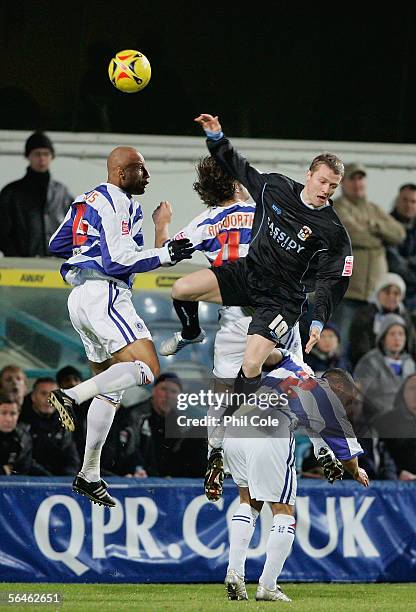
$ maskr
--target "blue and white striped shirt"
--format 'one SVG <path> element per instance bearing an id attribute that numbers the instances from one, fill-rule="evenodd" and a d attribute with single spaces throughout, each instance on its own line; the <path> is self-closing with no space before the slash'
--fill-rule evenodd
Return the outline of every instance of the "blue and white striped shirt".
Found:
<path id="1" fill-rule="evenodd" d="M 280 364 L 262 380 L 262 386 L 258 393 L 270 392 L 270 388 L 279 394 L 287 393 L 289 410 L 307 430 L 311 438 L 316 434 L 321 437 L 338 459 L 348 460 L 364 452 L 357 440 L 351 424 L 340 400 L 332 390 L 327 380 L 308 375 L 290 356 L 286 356 Z"/>
<path id="2" fill-rule="evenodd" d="M 196 217 L 185 227 L 174 235 L 174 239 L 189 238 L 195 249 L 202 252 L 207 258 L 210 264 L 214 266 L 219 266 L 226 262 L 236 260 L 247 255 L 248 250 L 251 239 L 253 221 L 255 210 L 255 203 L 249 203 L 235 200 L 231 205 L 211 207 L 204 211 Z"/>
<path id="3" fill-rule="evenodd" d="M 143 250 L 143 238 L 142 229 L 143 215 L 140 205 L 130 195 L 111 183 L 101 183 L 96 188 L 77 197 L 70 207 L 64 220 L 51 238 L 48 248 L 52 254 L 68 260 L 61 266 L 61 276 L 71 285 L 80 285 L 88 278 L 112 279 L 130 288 L 133 282 L 135 273 L 145 272 L 171 263 L 167 245 L 166 247 Z"/>

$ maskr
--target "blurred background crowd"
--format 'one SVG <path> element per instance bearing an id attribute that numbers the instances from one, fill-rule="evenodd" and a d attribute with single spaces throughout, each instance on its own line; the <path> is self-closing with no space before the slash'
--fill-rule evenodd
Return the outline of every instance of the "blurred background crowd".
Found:
<path id="1" fill-rule="evenodd" d="M 349 232 L 354 253 L 354 271 L 346 296 L 322 332 L 320 340 L 305 360 L 318 376 L 329 368 L 340 367 L 350 371 L 360 392 L 347 408 L 356 433 L 366 452 L 360 461 L 373 479 L 416 480 L 416 184 L 409 182 L 397 186 L 397 194 L 390 213 L 367 198 L 367 170 L 361 163 L 347 163 L 340 191 L 334 201 L 335 210 Z M 103 474 L 125 476 L 199 477 L 204 476 L 207 452 L 204 430 L 198 437 L 189 437 L 185 431 L 175 430 L 177 397 L 184 387 L 185 367 L 181 370 L 182 360 L 199 364 L 201 375 L 209 374 L 212 368 L 213 347 L 217 306 L 201 305 L 206 308 L 207 339 L 201 347 L 188 347 L 170 362 L 161 360 L 162 373 L 143 400 L 120 406 L 102 454 Z M 59 418 L 47 401 L 48 393 L 58 386 L 65 389 L 79 383 L 83 375 L 72 363 L 60 369 L 54 377 L 40 377 L 30 383 L 21 364 L 9 363 L 0 370 L 0 474 L 74 475 L 82 462 L 88 404 L 81 406 L 78 425 L 73 435 L 60 427 Z M 51 164 L 55 154 L 53 143 L 46 133 L 35 132 L 26 141 L 24 151 L 28 164 L 25 176 L 3 187 L 0 194 L 0 251 L 4 257 L 46 257 L 49 238 L 61 222 L 73 197 L 67 187 L 52 177 Z M 153 333 L 156 345 L 177 326 L 168 294 L 151 303 L 155 308 L 147 312 L 135 305 Z M 299 431 L 297 449 L 297 466 L 299 475 L 319 479 L 322 475 L 314 459 L 308 439 Z M 305 343 L 310 323 L 311 309 L 301 322 L 301 334 Z M 167 422 L 171 436 L 164 436 Z M 151 311 L 152 321 L 146 318 Z"/>

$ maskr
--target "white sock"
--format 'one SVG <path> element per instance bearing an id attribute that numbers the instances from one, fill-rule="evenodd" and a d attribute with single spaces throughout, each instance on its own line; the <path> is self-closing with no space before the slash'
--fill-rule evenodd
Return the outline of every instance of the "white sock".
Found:
<path id="1" fill-rule="evenodd" d="M 283 514 L 274 515 L 273 522 L 273 526 L 270 532 L 266 547 L 266 559 L 262 574 L 258 582 L 269 590 L 274 590 L 276 586 L 276 581 L 290 552 L 294 540 L 295 532 L 295 520 L 294 516 Z"/>
<path id="2" fill-rule="evenodd" d="M 124 390 L 137 385 L 147 384 L 153 381 L 154 377 L 148 365 L 140 361 L 126 362 L 116 363 L 103 372 L 65 391 L 65 393 L 79 404 L 100 394 L 110 393 Z"/>
<path id="3" fill-rule="evenodd" d="M 88 411 L 87 420 L 87 432 L 85 450 L 83 464 L 80 473 L 88 480 L 94 482 L 100 480 L 100 463 L 101 451 L 110 430 L 115 414 L 115 406 L 109 402 L 99 398 L 95 397 L 92 401 Z"/>
<path id="4" fill-rule="evenodd" d="M 242 502 L 235 512 L 232 518 L 230 532 L 229 562 L 227 570 L 234 570 L 239 576 L 244 577 L 245 573 L 245 564 L 249 545 L 254 532 L 256 519 L 259 513 L 248 504 Z"/>
<path id="5" fill-rule="evenodd" d="M 209 406 L 207 414 L 209 418 L 208 423 L 209 423 L 207 428 L 208 432 L 208 442 L 210 449 L 223 449 L 223 442 L 225 434 L 225 428 L 222 417 L 227 407 L 226 403 L 222 403 L 219 408 L 215 405 L 211 405 Z M 217 422 L 219 424 L 212 424 Z"/>

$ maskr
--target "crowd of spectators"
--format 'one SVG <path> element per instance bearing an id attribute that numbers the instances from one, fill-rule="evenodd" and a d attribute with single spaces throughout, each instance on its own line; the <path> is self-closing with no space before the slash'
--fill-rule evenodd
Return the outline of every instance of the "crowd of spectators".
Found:
<path id="1" fill-rule="evenodd" d="M 31 391 L 25 394 L 28 386 L 24 372 L 18 366 L 10 365 L 3 368 L 0 373 L 0 475 L 75 476 L 82 463 L 86 432 L 86 420 L 89 403 L 82 404 L 77 412 L 77 426 L 73 434 L 61 426 L 56 410 L 48 402 L 48 393 L 59 386 L 67 388 L 81 382 L 81 376 L 78 370 L 72 366 L 67 366 L 58 371 L 56 378 L 42 377 L 34 381 Z M 182 381 L 175 373 L 164 372 L 154 381 L 148 400 L 128 406 L 121 404 L 117 411 L 108 437 L 101 453 L 102 475 L 145 478 L 149 476 L 166 477 L 202 477 L 205 471 L 207 454 L 207 445 L 204 437 L 205 431 L 198 437 L 187 429 L 178 426 L 177 398 L 182 389 Z"/>
<path id="2" fill-rule="evenodd" d="M 354 270 L 347 293 L 332 318 L 325 326 L 318 342 L 305 360 L 318 376 L 331 367 L 350 371 L 359 392 L 349 407 L 349 415 L 366 453 L 362 461 L 372 477 L 416 480 L 416 184 L 406 183 L 400 186 L 390 214 L 367 197 L 367 169 L 359 163 L 346 164 L 340 196 L 334 200 L 334 208 L 350 234 L 354 257 Z M 40 378 L 29 388 L 24 371 L 18 365 L 8 365 L 0 373 L 0 470 L 2 474 L 73 475 L 81 464 L 85 440 L 88 402 L 79 407 L 77 425 L 74 435 L 62 429 L 56 413 L 47 401 L 48 392 L 57 386 L 66 389 L 81 381 L 80 373 L 70 365 L 60 370 L 55 378 Z M 104 474 L 130 477 L 165 476 L 203 476 L 206 460 L 206 441 L 202 438 L 193 438 L 176 428 L 176 398 L 183 388 L 179 376 L 165 372 L 157 379 L 147 400 L 132 406 L 121 405 L 117 412 L 110 434 L 102 452 L 102 469 Z M 24 151 L 28 164 L 26 176 L 5 186 L 0 193 L 0 208 L 3 220 L 0 229 L 0 252 L 5 256 L 30 257 L 47 255 L 47 241 L 63 219 L 72 197 L 67 187 L 51 178 L 50 168 L 55 152 L 53 143 L 45 133 L 35 132 L 26 141 Z M 303 461 L 297 459 L 298 470 L 308 476 L 321 475 L 309 451 L 311 446 L 300 439 Z"/>

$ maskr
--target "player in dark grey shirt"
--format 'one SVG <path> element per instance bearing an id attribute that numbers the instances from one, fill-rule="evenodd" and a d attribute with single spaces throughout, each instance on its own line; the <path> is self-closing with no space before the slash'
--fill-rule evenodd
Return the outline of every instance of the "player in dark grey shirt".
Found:
<path id="1" fill-rule="evenodd" d="M 249 329 L 246 352 L 239 376 L 246 384 L 256 386 L 260 378 L 262 365 L 281 337 L 295 324 L 306 309 L 308 292 L 315 291 L 314 311 L 309 340 L 305 349 L 308 353 L 318 339 L 323 326 L 328 320 L 345 293 L 352 270 L 351 243 L 346 230 L 333 209 L 330 199 L 343 177 L 344 168 L 340 159 L 332 154 L 326 153 L 318 156 L 312 162 L 304 185 L 278 173 L 264 174 L 252 167 L 232 146 L 222 132 L 218 118 L 204 114 L 195 119 L 206 131 L 208 148 L 219 164 L 248 189 L 257 204 L 250 247 L 247 257 L 220 267 L 200 271 L 177 280 L 171 293 L 175 299 L 209 301 L 230 306 L 250 306 L 255 308 Z"/>

